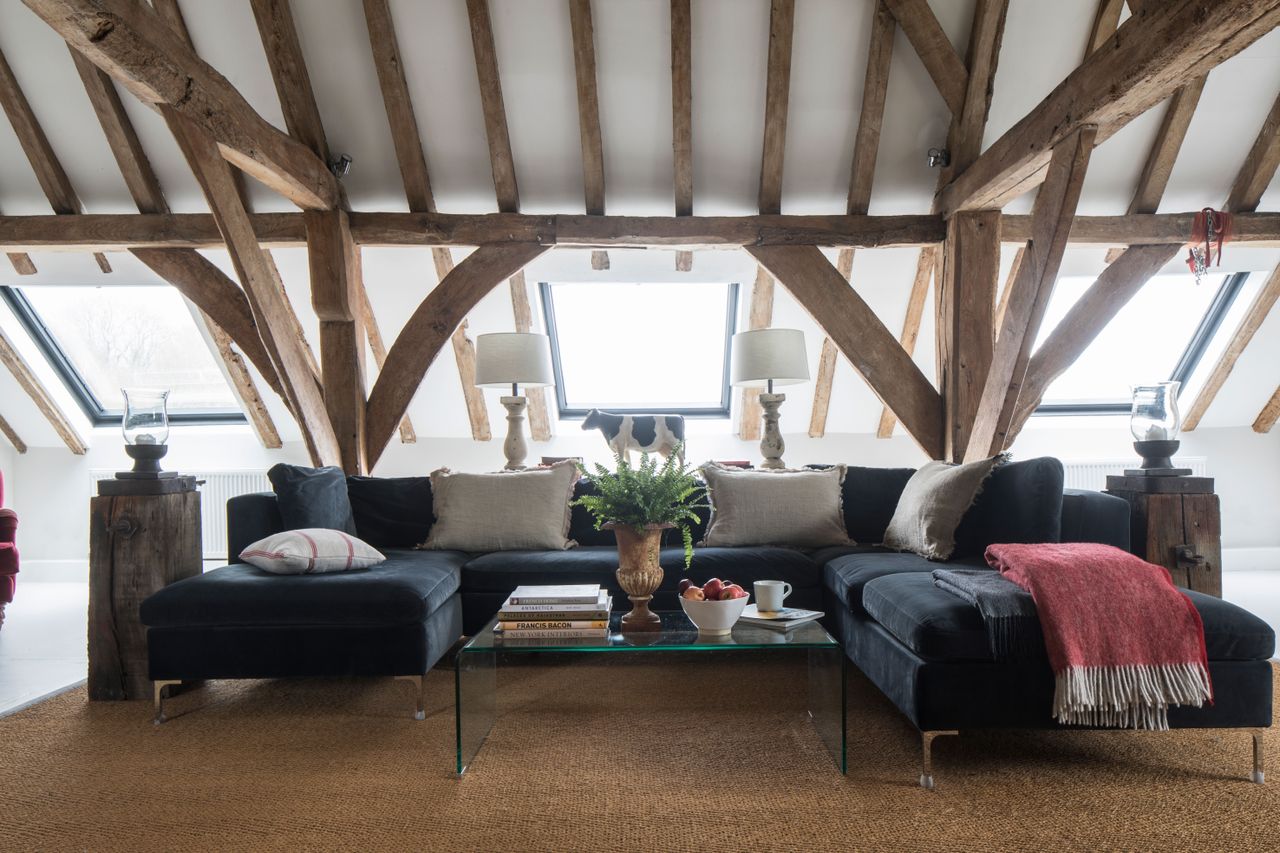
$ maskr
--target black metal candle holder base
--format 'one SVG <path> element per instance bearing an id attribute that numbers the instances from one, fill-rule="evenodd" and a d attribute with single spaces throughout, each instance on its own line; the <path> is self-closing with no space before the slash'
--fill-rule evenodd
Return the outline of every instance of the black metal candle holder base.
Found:
<path id="1" fill-rule="evenodd" d="M 160 468 L 160 460 L 167 454 L 167 444 L 125 444 L 126 453 L 135 461 L 132 471 L 116 472 L 116 479 L 139 480 L 150 480 L 174 478 L 179 476 L 178 472 L 164 471 Z"/>
<path id="2" fill-rule="evenodd" d="M 1136 469 L 1126 469 L 1124 473 L 1128 476 L 1185 476 L 1193 474 L 1192 469 L 1175 467 L 1171 457 L 1180 447 L 1179 440 L 1146 440 L 1134 442 L 1134 448 L 1142 458 L 1141 467 Z"/>

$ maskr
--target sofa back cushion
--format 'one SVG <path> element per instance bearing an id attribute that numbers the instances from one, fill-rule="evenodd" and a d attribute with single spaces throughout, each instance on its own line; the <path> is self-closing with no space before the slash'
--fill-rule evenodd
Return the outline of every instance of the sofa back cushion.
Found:
<path id="1" fill-rule="evenodd" d="M 848 466 L 843 486 L 843 508 L 845 524 L 849 537 L 860 544 L 876 544 L 881 543 L 900 497 L 907 483 L 915 472 L 914 468 L 880 468 Z"/>
<path id="2" fill-rule="evenodd" d="M 411 548 L 428 538 L 434 518 L 430 478 L 426 476 L 388 478 L 364 476 L 349 476 L 345 479 L 358 537 L 376 548 Z"/>
<path id="3" fill-rule="evenodd" d="M 346 486 L 345 476 L 341 468 L 333 466 L 315 468 L 278 463 L 268 470 L 267 475 L 278 500 L 280 513 L 286 529 L 300 529 L 321 528 L 338 530 L 354 535 L 356 530 Z"/>
<path id="4" fill-rule="evenodd" d="M 980 493 L 956 530 L 956 545 L 953 558 L 981 556 L 987 545 L 998 543 L 1035 543 L 1060 541 L 1063 503 L 1064 469 L 1060 460 L 1050 457 L 1041 457 L 1010 463 L 996 468 L 987 479 Z"/>

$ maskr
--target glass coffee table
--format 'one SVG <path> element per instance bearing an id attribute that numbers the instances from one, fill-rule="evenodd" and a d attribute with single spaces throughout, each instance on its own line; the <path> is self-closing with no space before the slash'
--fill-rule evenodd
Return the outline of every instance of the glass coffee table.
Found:
<path id="1" fill-rule="evenodd" d="M 805 623 L 785 633 L 740 623 L 726 636 L 702 636 L 682 612 L 661 612 L 662 631 L 623 634 L 619 629 L 621 614 L 612 614 L 608 639 L 510 639 L 494 633 L 495 617 L 459 651 L 456 666 L 456 772 L 460 777 L 473 762 L 497 719 L 498 665 L 506 657 L 534 653 L 573 654 L 630 654 L 651 655 L 674 652 L 760 655 L 789 650 L 807 650 L 808 711 L 817 732 L 842 774 L 846 772 L 846 656 L 839 644 L 818 622 Z"/>

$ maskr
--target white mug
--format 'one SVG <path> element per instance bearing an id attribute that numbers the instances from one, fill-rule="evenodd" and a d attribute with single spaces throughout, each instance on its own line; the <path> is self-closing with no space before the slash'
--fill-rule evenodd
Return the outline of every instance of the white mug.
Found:
<path id="1" fill-rule="evenodd" d="M 754 582 L 754 589 L 757 607 L 758 611 L 770 612 L 784 609 L 784 600 L 792 593 L 792 585 L 781 581 L 767 580 Z"/>

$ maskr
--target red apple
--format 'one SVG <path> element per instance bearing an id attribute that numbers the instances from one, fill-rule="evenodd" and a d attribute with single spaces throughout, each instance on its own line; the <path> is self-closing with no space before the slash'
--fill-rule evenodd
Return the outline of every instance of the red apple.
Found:
<path id="1" fill-rule="evenodd" d="M 685 599 L 693 601 L 699 601 L 707 599 L 703 591 L 700 587 L 691 585 L 680 594 Z"/>
<path id="2" fill-rule="evenodd" d="M 683 594 L 689 587 L 693 585 L 691 579 L 685 578 L 679 581 L 677 590 L 679 594 Z"/>
<path id="3" fill-rule="evenodd" d="M 724 583 L 719 578 L 712 578 L 703 585 L 702 590 L 705 596 L 706 600 L 714 601 L 719 600 L 720 594 L 724 587 Z"/>
<path id="4" fill-rule="evenodd" d="M 745 597 L 749 594 L 742 587 L 736 584 L 728 584 L 721 592 L 719 600 L 724 601 Z"/>

